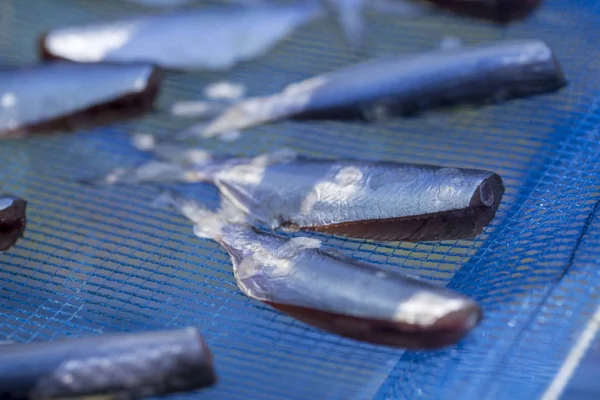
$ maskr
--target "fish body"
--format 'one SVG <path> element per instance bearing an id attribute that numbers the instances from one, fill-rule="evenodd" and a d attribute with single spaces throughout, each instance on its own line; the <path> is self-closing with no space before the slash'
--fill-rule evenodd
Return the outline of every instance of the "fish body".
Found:
<path id="1" fill-rule="evenodd" d="M 103 64 L 85 65 L 62 62 L 52 62 L 35 66 L 0 69 L 0 138 L 22 136 L 34 132 L 45 132 L 55 130 L 69 130 L 112 122 L 141 115 L 151 109 L 159 90 L 163 74 L 158 68 L 150 65 L 139 64 L 123 65 Z"/>
<path id="2" fill-rule="evenodd" d="M 458 105 L 496 103 L 515 98 L 555 91 L 566 85 L 566 79 L 554 54 L 547 44 L 539 40 L 512 40 L 488 44 L 433 51 L 411 56 L 381 58 L 361 63 L 290 85 L 279 93 L 265 97 L 256 97 L 241 101 L 226 110 L 206 127 L 202 135 L 208 137 L 282 119 L 312 119 L 384 121 L 395 116 L 413 116 L 432 109 Z"/>
<path id="3" fill-rule="evenodd" d="M 0 194 L 0 253 L 9 249 L 23 236 L 26 225 L 26 213 L 27 201 L 18 197 L 6 194 Z"/>
<path id="4" fill-rule="evenodd" d="M 43 59 L 63 59 L 84 63 L 92 63 L 102 61 L 124 63 L 135 61 L 153 63 L 170 70 L 226 70 L 241 62 L 253 59 L 267 52 L 297 28 L 323 15 L 323 9 L 316 0 L 285 5 L 223 6 L 204 7 L 88 25 L 58 28 L 47 33 L 39 40 Z"/>
<path id="5" fill-rule="evenodd" d="M 254 219 L 269 225 L 271 229 L 300 230 L 316 231 L 361 239 L 414 241 L 447 240 L 475 237 L 492 221 L 504 193 L 504 186 L 500 176 L 490 171 L 375 161 L 313 159 L 298 156 L 292 152 L 281 151 L 252 158 L 211 157 L 209 153 L 191 150 L 178 152 L 176 147 L 158 147 L 153 151 L 162 161 L 144 165 L 135 170 L 121 170 L 102 179 L 105 183 L 178 182 L 210 182 L 217 186 L 223 198 Z"/>
<path id="6" fill-rule="evenodd" d="M 0 352 L 0 397 L 8 399 L 37 399 L 80 398 L 88 396 L 106 395 L 110 398 L 129 398 L 136 399 L 194 390 L 213 385 L 217 379 L 213 369 L 211 352 L 195 328 L 139 333 L 111 334 L 45 342 L 5 344 Z"/>
<path id="7" fill-rule="evenodd" d="M 414 241 L 443 240 L 476 237 L 493 218 L 504 191 L 501 178 L 489 171 L 379 162 L 340 160 L 335 161 L 301 159 L 293 161 L 264 165 L 252 163 L 235 165 L 215 173 L 214 182 L 224 197 L 252 216 L 274 228 L 282 227 L 317 231 L 365 239 Z"/>
<path id="8" fill-rule="evenodd" d="M 387 272 L 373 265 L 356 261 L 332 250 L 322 248 L 319 240 L 306 237 L 285 238 L 269 233 L 261 232 L 244 223 L 232 222 L 218 213 L 210 215 L 192 202 L 175 198 L 175 206 L 195 224 L 194 231 L 198 237 L 214 239 L 226 249 L 231 258 L 236 282 L 241 291 L 249 297 L 269 305 L 280 311 L 311 325 L 336 334 L 358 340 L 382 345 L 415 349 L 423 349 L 443 347 L 453 344 L 476 326 L 482 318 L 482 311 L 474 301 L 452 290 L 437 286 L 394 272 Z"/>

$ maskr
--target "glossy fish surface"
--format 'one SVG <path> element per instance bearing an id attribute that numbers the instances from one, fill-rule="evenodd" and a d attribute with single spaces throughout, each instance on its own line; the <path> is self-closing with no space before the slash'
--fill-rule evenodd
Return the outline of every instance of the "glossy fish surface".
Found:
<path id="1" fill-rule="evenodd" d="M 5 344 L 0 351 L 0 398 L 7 399 L 70 399 L 104 395 L 113 398 L 137 399 L 189 391 L 208 387 L 216 383 L 217 379 L 213 367 L 212 353 L 196 328 L 136 333 L 115 333 L 42 342 Z"/>
<path id="2" fill-rule="evenodd" d="M 422 349 L 443 347 L 455 343 L 478 324 L 482 317 L 482 311 L 474 301 L 454 291 L 396 273 L 384 271 L 374 265 L 358 262 L 334 251 L 322 248 L 319 240 L 305 237 L 287 238 L 259 231 L 244 223 L 231 223 L 219 214 L 209 215 L 191 201 L 174 199 L 175 206 L 195 224 L 194 231 L 198 237 L 214 239 L 222 245 L 231 256 L 236 282 L 241 291 L 249 297 L 267 304 L 306 323 L 339 335 L 376 344 L 405 348 Z"/>
<path id="3" fill-rule="evenodd" d="M 151 109 L 159 90 L 162 79 L 162 72 L 154 66 L 140 64 L 124 65 L 101 64 L 85 65 L 62 62 L 53 62 L 35 66 L 0 69 L 0 138 L 18 137 L 31 133 L 44 132 L 56 130 L 72 130 L 117 121 L 142 115 Z"/>
<path id="4" fill-rule="evenodd" d="M 42 57 L 46 59 L 63 59 L 83 63 L 92 63 L 102 61 L 124 63 L 135 61 L 153 63 L 170 70 L 226 70 L 241 62 L 253 59 L 267 52 L 297 28 L 323 15 L 323 9 L 317 1 L 307 1 L 288 5 L 220 6 L 204 7 L 88 25 L 56 28 L 43 36 L 40 41 Z"/>
<path id="5" fill-rule="evenodd" d="M 273 229 L 310 230 L 363 239 L 415 241 L 446 240 L 476 237 L 492 221 L 504 193 L 504 186 L 500 176 L 491 171 L 373 161 L 311 159 L 301 157 L 292 152 L 281 151 L 252 158 L 211 158 L 207 152 L 177 152 L 175 147 L 159 147 L 154 151 L 163 161 L 144 165 L 135 170 L 120 170 L 103 178 L 103 183 L 180 182 L 193 182 L 206 181 L 215 184 L 223 197 L 252 218 L 267 224 Z"/>
<path id="6" fill-rule="evenodd" d="M 0 194 L 0 253 L 9 249 L 23 236 L 26 225 L 26 215 L 27 201 L 18 197 L 6 194 Z"/>
<path id="7" fill-rule="evenodd" d="M 279 93 L 271 96 L 250 98 L 234 105 L 223 113 L 206 127 L 202 135 L 208 137 L 283 119 L 311 119 L 383 121 L 395 116 L 414 116 L 431 109 L 467 104 L 496 103 L 515 98 L 556 91 L 568 83 L 554 54 L 547 44 L 539 40 L 511 40 L 445 50 L 438 50 L 410 56 L 380 58 L 358 64 L 287 86 Z"/>

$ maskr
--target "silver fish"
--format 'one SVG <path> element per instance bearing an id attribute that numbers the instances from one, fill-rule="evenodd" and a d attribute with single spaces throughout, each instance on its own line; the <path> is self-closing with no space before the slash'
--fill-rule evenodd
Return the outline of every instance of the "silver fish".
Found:
<path id="1" fill-rule="evenodd" d="M 134 169 L 116 169 L 105 177 L 89 181 L 96 184 L 131 184 L 145 182 L 209 182 L 215 184 L 223 197 L 255 220 L 268 224 L 273 229 L 316 231 L 362 239 L 415 241 L 446 240 L 476 237 L 493 219 L 504 192 L 501 176 L 489 171 L 373 161 L 309 159 L 284 150 L 252 158 L 216 157 L 207 152 L 195 149 L 183 150 L 175 145 L 157 145 L 153 152 L 162 161 L 154 161 Z"/>
<path id="2" fill-rule="evenodd" d="M 122 63 L 140 61 L 157 64 L 166 69 L 177 70 L 226 70 L 241 62 L 253 59 L 266 53 L 297 28 L 325 15 L 324 9 L 318 1 L 312 0 L 285 5 L 223 6 L 204 7 L 88 25 L 57 28 L 43 35 L 39 43 L 43 59 L 64 59 L 77 62 L 88 63 L 107 61 Z"/>
<path id="3" fill-rule="evenodd" d="M 214 371 L 212 354 L 196 327 L 183 329 L 136 333 L 116 333 L 43 342 L 37 341 L 30 343 L 1 343 L 0 358 L 0 393 L 3 399 L 88 399 L 104 396 L 109 399 L 137 399 L 185 392 L 214 386 L 218 379 Z"/>
<path id="4" fill-rule="evenodd" d="M 452 49 L 431 51 L 418 55 L 375 59 L 287 86 L 279 93 L 270 96 L 250 98 L 237 103 L 225 111 L 205 128 L 200 136 L 209 137 L 283 119 L 326 119 L 384 121 L 394 116 L 412 116 L 430 109 L 462 104 L 483 104 L 555 91 L 565 86 L 567 82 L 557 59 L 547 44 L 539 40 L 512 40 Z"/>
<path id="5" fill-rule="evenodd" d="M 0 138 L 18 137 L 34 132 L 44 132 L 54 130 L 68 130 L 116 121 L 141 115 L 151 110 L 160 89 L 163 74 L 157 67 L 143 64 L 118 65 L 106 64 L 85 65 L 62 62 L 52 62 L 34 66 L 4 68 L 0 69 Z"/>
<path id="6" fill-rule="evenodd" d="M 339 335 L 376 344 L 413 349 L 424 349 L 444 347 L 453 344 L 474 328 L 482 318 L 482 311 L 476 302 L 454 291 L 394 272 L 387 272 L 373 265 L 356 261 L 333 250 L 322 248 L 319 240 L 306 237 L 286 238 L 254 229 L 226 205 L 218 212 L 212 213 L 196 202 L 166 193 L 156 201 L 157 205 L 171 205 L 193 222 L 196 236 L 215 240 L 225 248 L 231 257 L 235 279 L 240 290 L 249 297 L 267 304 L 282 312 L 308 324 Z"/>

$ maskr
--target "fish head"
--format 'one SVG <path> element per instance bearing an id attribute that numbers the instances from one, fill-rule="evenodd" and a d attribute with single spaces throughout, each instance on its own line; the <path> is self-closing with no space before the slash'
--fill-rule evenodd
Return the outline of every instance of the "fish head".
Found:
<path id="1" fill-rule="evenodd" d="M 540 40 L 529 40 L 518 42 L 506 42 L 507 54 L 502 61 L 504 65 L 501 74 L 496 77 L 504 85 L 500 85 L 495 97 L 495 102 L 501 102 L 508 98 L 526 96 L 534 92 L 546 92 L 558 90 L 567 85 L 567 79 L 563 69 L 552 49 L 544 42 Z"/>

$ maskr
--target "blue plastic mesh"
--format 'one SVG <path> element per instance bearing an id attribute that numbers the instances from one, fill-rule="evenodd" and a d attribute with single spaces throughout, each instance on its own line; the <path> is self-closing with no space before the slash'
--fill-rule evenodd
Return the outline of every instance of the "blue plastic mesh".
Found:
<path id="1" fill-rule="evenodd" d="M 167 135 L 188 125 L 189 121 L 158 113 L 130 123 L 70 134 L 3 142 L 0 148 L 0 181 L 3 190 L 21 195 L 29 201 L 29 223 L 26 239 L 0 258 L 0 337 L 16 341 L 51 340 L 61 336 L 199 326 L 214 352 L 220 382 L 215 388 L 182 398 L 239 399 L 486 399 L 537 398 L 546 390 L 599 303 L 600 222 L 597 207 L 600 196 L 600 96 L 599 6 L 591 0 L 549 0 L 532 19 L 503 30 L 482 22 L 446 16 L 410 20 L 390 15 L 369 16 L 369 51 L 372 55 L 403 54 L 437 47 L 444 36 L 458 36 L 468 43 L 507 38 L 542 38 L 556 51 L 571 84 L 562 92 L 474 110 L 468 109 L 371 126 L 328 122 L 302 123 L 286 122 L 250 129 L 235 143 L 206 140 L 204 147 L 219 152 L 254 155 L 287 145 L 308 156 L 364 158 L 490 169 L 502 175 L 508 190 L 495 220 L 478 239 L 432 243 L 374 243 L 319 236 L 348 255 L 446 284 L 480 300 L 487 317 L 479 328 L 457 346 L 437 352 L 408 352 L 362 344 L 320 332 L 243 296 L 236 288 L 226 252 L 213 241 L 196 239 L 184 218 L 149 205 L 161 189 L 151 186 L 97 189 L 76 186 L 72 179 L 103 173 L 116 166 L 135 165 L 148 157 L 130 146 L 128 133 L 141 132 Z M 289 83 L 357 61 L 334 26 L 322 21 L 299 31 L 259 61 L 245 64 L 228 73 L 170 74 L 159 101 L 163 108 L 178 100 L 198 99 L 205 84 L 223 79 L 246 83 L 250 95 L 268 94 Z M 121 1 L 0 0 L 0 59 L 8 65 L 35 62 L 35 36 L 52 27 L 136 13 L 140 9 Z M 210 204 L 217 204 L 217 191 L 210 185 L 178 186 Z"/>

